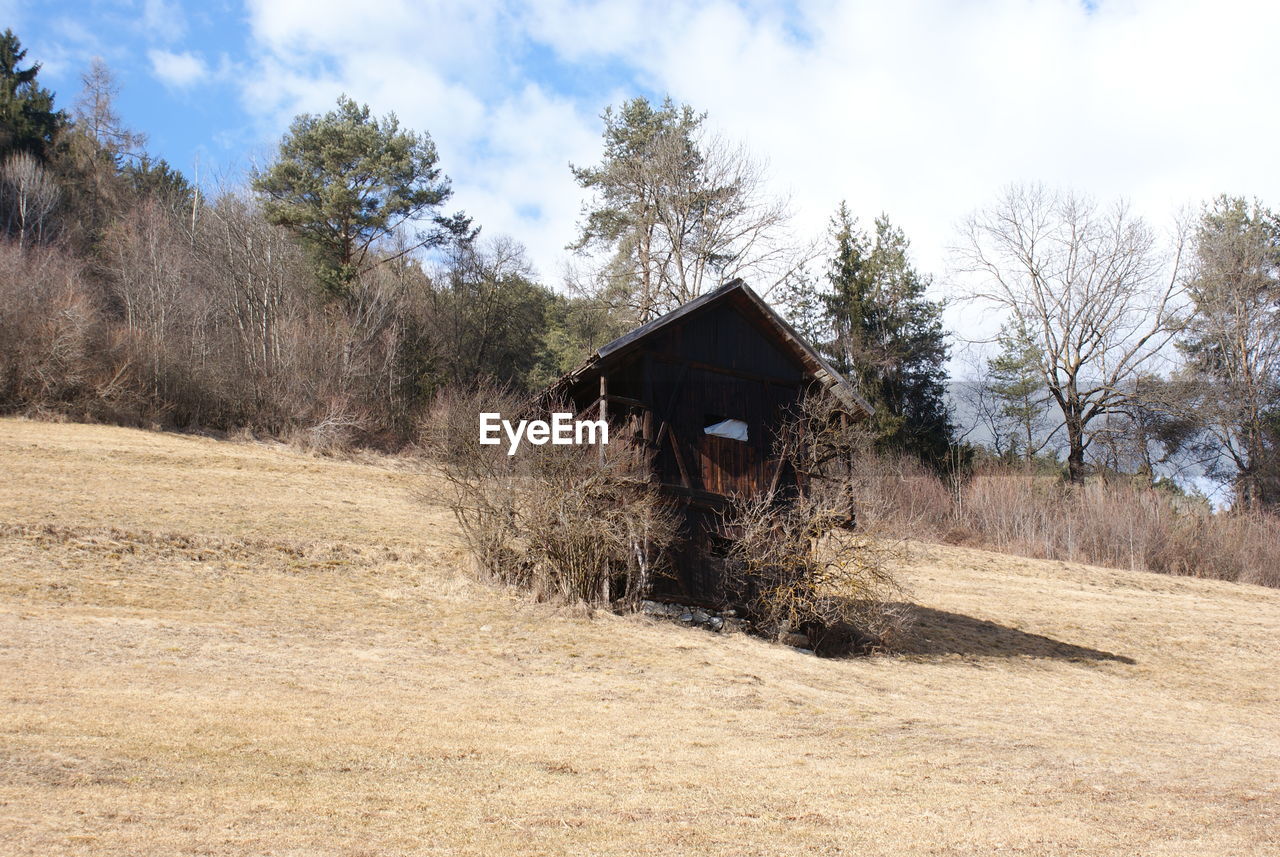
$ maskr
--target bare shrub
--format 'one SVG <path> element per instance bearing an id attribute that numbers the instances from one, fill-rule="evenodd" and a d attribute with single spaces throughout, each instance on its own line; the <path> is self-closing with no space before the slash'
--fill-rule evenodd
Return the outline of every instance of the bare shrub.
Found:
<path id="1" fill-rule="evenodd" d="M 1039 558 L 1065 560 L 1117 568 L 1280 586 L 1280 519 L 1268 514 L 1240 511 L 1214 512 L 1206 501 L 1124 476 L 1094 477 L 1076 486 L 1055 475 L 1030 473 L 1019 467 L 988 466 L 949 484 L 911 459 L 891 458 L 862 449 L 847 475 L 850 496 L 856 500 L 859 532 L 979 547 Z"/>
<path id="2" fill-rule="evenodd" d="M 1083 486 L 1071 486 L 1054 477 L 1038 477 L 1017 473 L 983 474 L 972 478 L 963 492 L 961 518 L 991 547 L 1021 554 L 1142 570 L 1149 569 L 1156 554 L 1165 550 L 1171 534 L 1200 517 L 1192 511 L 1178 513 L 1170 499 L 1153 490 L 1128 483 L 1094 480 Z"/>
<path id="3" fill-rule="evenodd" d="M 1213 535 L 1216 548 L 1213 552 L 1216 567 L 1223 578 L 1244 583 L 1280 588 L 1280 521 L 1275 516 L 1258 513 L 1230 515 L 1214 528 Z"/>
<path id="4" fill-rule="evenodd" d="M 849 480 L 857 504 L 859 528 L 887 535 L 925 539 L 942 539 L 955 529 L 955 499 L 953 490 L 932 471 L 916 459 L 906 456 L 888 456 L 874 453 L 868 448 L 859 452 L 856 466 L 851 469 Z"/>
<path id="5" fill-rule="evenodd" d="M 369 429 L 369 422 L 348 398 L 335 396 L 329 399 L 324 410 L 317 412 L 310 424 L 296 429 L 289 437 L 297 445 L 316 452 L 329 453 L 350 449 L 357 445 L 357 438 Z"/>
<path id="6" fill-rule="evenodd" d="M 452 391 L 440 394 L 424 429 L 424 445 L 438 463 L 450 488 L 449 502 L 481 572 L 490 579 L 528 589 L 539 599 L 634 606 L 646 593 L 651 580 L 665 568 L 665 552 L 675 537 L 676 519 L 648 480 L 648 470 L 628 443 L 616 441 L 605 447 L 602 459 L 598 447 L 524 444 L 511 456 L 506 445 L 479 444 L 479 412 L 498 412 L 509 417 L 525 410 L 513 395 L 488 385 L 473 392 Z"/>
<path id="7" fill-rule="evenodd" d="M 902 591 L 891 570 L 893 560 L 901 554 L 899 544 L 833 525 L 831 509 L 824 497 L 806 494 L 781 504 L 766 494 L 737 502 L 728 518 L 733 539 L 730 555 L 731 585 L 745 596 L 745 605 L 756 629 L 767 636 L 782 636 L 795 631 L 807 635 L 816 652 L 831 655 L 891 645 L 894 636 L 902 629 L 906 615 L 898 605 Z"/>
<path id="8" fill-rule="evenodd" d="M 727 570 L 731 587 L 744 598 L 747 611 L 758 631 L 781 637 L 792 632 L 804 633 L 819 654 L 837 654 L 888 646 L 908 618 L 899 605 L 902 591 L 892 571 L 892 561 L 901 554 L 901 544 L 869 529 L 860 521 L 855 533 L 855 475 L 869 445 L 865 432 L 841 413 L 828 395 L 817 393 L 805 397 L 796 415 L 781 430 L 774 449 L 795 477 L 793 485 L 776 480 L 773 489 L 754 497 L 736 499 L 724 517 L 724 531 L 730 540 Z"/>
<path id="9" fill-rule="evenodd" d="M 0 408 L 10 411 L 60 412 L 80 418 L 136 422 L 137 400 L 135 370 L 120 339 L 109 335 L 90 296 L 81 264 L 56 248 L 37 246 L 19 247 L 15 242 L 0 242 Z"/>
<path id="10" fill-rule="evenodd" d="M 1083 485 L 1071 485 L 1053 476 L 1038 476 L 1013 470 L 993 470 L 972 476 L 960 490 L 954 512 L 956 526 L 973 535 L 970 542 L 1005 552 L 1114 567 L 1276 586 L 1280 584 L 1280 522 L 1272 516 L 1250 513 L 1213 512 L 1204 501 L 1187 498 L 1124 478 L 1094 479 Z"/>

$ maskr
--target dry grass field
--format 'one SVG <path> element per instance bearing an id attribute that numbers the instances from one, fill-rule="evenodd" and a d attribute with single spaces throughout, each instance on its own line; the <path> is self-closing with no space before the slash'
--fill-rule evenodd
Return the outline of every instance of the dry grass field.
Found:
<path id="1" fill-rule="evenodd" d="M 110 428 L 0 420 L 0 851 L 5 854 L 216 855 L 572 854 L 851 855 L 1259 855 L 1280 853 L 1280 590 L 1022 559 L 965 549 L 917 545 L 903 572 L 921 616 L 904 654 L 833 662 L 743 636 L 722 637 L 652 621 L 539 605 L 472 581 L 448 511 L 413 499 L 435 483 L 397 459 L 330 460 L 275 447 Z"/>

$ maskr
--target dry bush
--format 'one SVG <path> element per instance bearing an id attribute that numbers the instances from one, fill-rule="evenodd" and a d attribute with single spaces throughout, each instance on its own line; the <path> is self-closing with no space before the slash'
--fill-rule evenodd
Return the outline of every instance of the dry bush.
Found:
<path id="1" fill-rule="evenodd" d="M 1054 477 L 1038 477 L 1025 474 L 982 474 L 972 478 L 963 489 L 959 517 L 989 547 L 1031 556 L 1069 560 L 1123 568 L 1151 569 L 1150 559 L 1159 551 L 1167 551 L 1170 534 L 1183 524 L 1195 521 L 1195 512 L 1178 513 L 1169 498 L 1154 490 L 1129 484 L 1094 481 L 1075 487 Z"/>
<path id="2" fill-rule="evenodd" d="M 0 241 L 0 409 L 35 413 L 66 414 L 76 418 L 138 424 L 140 407 L 135 365 L 128 355 L 127 342 L 103 324 L 81 264 L 57 248 L 37 245 L 21 248 L 16 242 Z"/>
<path id="3" fill-rule="evenodd" d="M 907 617 L 900 605 L 901 591 L 890 566 L 901 550 L 895 542 L 855 532 L 842 526 L 832 526 L 831 507 L 822 496 L 808 493 L 784 502 L 764 494 L 737 502 L 728 516 L 726 529 L 733 536 L 728 565 L 731 586 L 743 595 L 747 612 L 757 631 L 767 636 L 782 636 L 796 631 L 807 635 L 817 654 L 831 655 L 890 646 L 895 635 L 902 630 Z"/>
<path id="4" fill-rule="evenodd" d="M 955 492 L 938 477 L 936 473 L 917 460 L 907 456 L 885 456 L 864 448 L 859 453 L 856 466 L 851 469 L 849 479 L 857 505 L 859 526 L 881 534 L 922 539 L 944 539 L 955 530 Z"/>
<path id="5" fill-rule="evenodd" d="M 1205 527 L 1209 532 L 1203 541 L 1211 544 L 1211 567 L 1206 563 L 1198 563 L 1195 572 L 1171 566 L 1155 567 L 1151 570 L 1179 573 L 1197 573 L 1208 565 L 1218 573 L 1212 576 L 1244 583 L 1280 588 L 1280 520 L 1270 515 L 1254 513 L 1213 517 L 1213 527 Z M 1205 517 L 1201 516 L 1199 525 L 1204 526 Z"/>
<path id="6" fill-rule="evenodd" d="M 676 535 L 676 519 L 648 480 L 648 470 L 627 443 L 616 440 L 601 451 L 595 446 L 521 445 L 515 455 L 508 455 L 507 444 L 479 444 L 479 413 L 496 411 L 509 419 L 520 413 L 533 417 L 512 394 L 487 385 L 473 392 L 450 391 L 440 394 L 424 429 L 424 446 L 438 463 L 451 489 L 450 504 L 481 571 L 491 579 L 528 589 L 541 599 L 634 606 L 644 597 L 652 580 L 665 569 L 666 551 Z"/>
<path id="7" fill-rule="evenodd" d="M 816 652 L 833 655 L 891 645 L 893 637 L 902 630 L 908 617 L 900 605 L 902 591 L 892 571 L 892 560 L 901 553 L 901 544 L 865 526 L 860 501 L 855 511 L 856 484 L 854 479 L 869 443 L 864 431 L 841 414 L 829 396 L 817 393 L 806 396 L 794 418 L 784 424 L 774 449 L 795 476 L 794 484 L 778 483 L 773 490 L 754 497 L 736 499 L 724 517 L 723 528 L 730 541 L 727 568 L 730 586 L 746 600 L 744 605 L 758 632 L 781 636 L 796 630 L 807 635 Z"/>
<path id="8" fill-rule="evenodd" d="M 990 468 L 971 475 L 953 490 L 920 467 L 864 454 L 851 476 L 860 509 L 860 523 L 881 531 L 919 538 L 959 542 L 1015 554 L 1121 568 L 1279 586 L 1280 578 L 1280 520 L 1264 514 L 1213 513 L 1205 503 L 1125 479 L 1094 479 L 1083 485 L 1071 485 L 1057 477 L 1004 468 Z"/>

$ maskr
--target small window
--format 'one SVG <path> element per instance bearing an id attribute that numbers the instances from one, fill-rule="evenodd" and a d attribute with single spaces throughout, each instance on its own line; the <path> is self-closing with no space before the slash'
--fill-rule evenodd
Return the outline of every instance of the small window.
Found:
<path id="1" fill-rule="evenodd" d="M 731 419 L 715 416 L 708 416 L 704 428 L 704 434 L 744 442 L 748 441 L 748 427 L 746 421 L 735 419 Z"/>

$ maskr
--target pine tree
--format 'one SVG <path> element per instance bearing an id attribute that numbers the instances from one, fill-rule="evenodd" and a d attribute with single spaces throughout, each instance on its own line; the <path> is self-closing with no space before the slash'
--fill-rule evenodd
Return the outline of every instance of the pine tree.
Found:
<path id="1" fill-rule="evenodd" d="M 693 299 L 739 275 L 765 291 L 794 270 L 794 255 L 787 247 L 785 227 L 790 217 L 786 204 L 767 193 L 764 169 L 741 147 L 709 134 L 704 126 L 706 115 L 667 99 L 656 107 L 643 97 L 604 111 L 604 149 L 601 163 L 587 167 L 570 166 L 576 182 L 593 196 L 584 208 L 578 239 L 568 247 L 587 264 L 578 287 L 641 322 Z"/>
<path id="2" fill-rule="evenodd" d="M 826 314 L 826 297 L 820 280 L 803 267 L 784 280 L 770 297 L 771 301 L 781 309 L 787 320 L 806 342 L 817 345 L 831 339 Z"/>
<path id="3" fill-rule="evenodd" d="M 464 240 L 474 236 L 469 219 L 460 213 L 447 218 L 435 213 L 452 194 L 450 184 L 437 167 L 437 151 L 429 134 L 402 129 L 395 115 L 373 118 L 367 106 L 340 95 L 336 109 L 322 116 L 307 114 L 298 116 L 281 142 L 277 161 L 254 178 L 253 187 L 264 199 L 264 212 L 269 222 L 286 227 L 301 239 L 315 257 L 318 276 L 327 291 L 345 297 L 354 278 L 378 263 L 377 245 L 428 216 L 433 226 L 415 235 L 400 255 L 424 246 L 439 246 L 453 239 Z"/>
<path id="4" fill-rule="evenodd" d="M 1007 325 L 998 336 L 1001 352 L 988 361 L 989 377 L 988 386 L 997 403 L 995 418 L 1011 429 L 1009 450 L 1010 456 L 1022 458 L 1029 468 L 1046 441 L 1039 436 L 1039 425 L 1050 398 L 1044 384 L 1041 363 L 1042 350 L 1033 342 L 1025 329 Z"/>
<path id="5" fill-rule="evenodd" d="M 1195 390 L 1191 408 L 1204 429 L 1198 445 L 1213 474 L 1232 481 L 1235 502 L 1243 507 L 1280 507 L 1280 216 L 1256 202 L 1222 196 L 1204 210 L 1197 233 L 1195 263 L 1188 290 L 1195 309 L 1179 342 L 1188 362 L 1186 375 Z"/>
<path id="6" fill-rule="evenodd" d="M 20 69 L 18 65 L 26 58 L 26 51 L 10 28 L 0 35 L 0 162 L 17 152 L 28 152 L 43 162 L 47 159 L 54 140 L 66 121 L 64 113 L 53 109 L 54 94 L 37 84 L 37 76 L 41 67 L 38 62 L 25 69 Z"/>
<path id="7" fill-rule="evenodd" d="M 925 293 L 930 281 L 910 265 L 906 235 L 883 215 L 876 220 L 874 241 L 860 230 L 844 202 L 830 223 L 834 252 L 828 264 L 829 295 L 824 296 L 827 320 L 834 337 L 824 347 L 838 368 L 852 380 L 875 409 L 872 425 L 878 447 L 885 451 L 905 451 L 940 469 L 947 465 L 954 432 L 945 398 L 947 346 L 941 320 L 942 304 L 927 300 Z"/>

